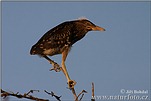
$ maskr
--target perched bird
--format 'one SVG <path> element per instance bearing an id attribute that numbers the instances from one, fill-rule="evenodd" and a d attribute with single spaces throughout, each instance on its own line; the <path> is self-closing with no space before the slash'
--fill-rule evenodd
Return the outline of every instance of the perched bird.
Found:
<path id="1" fill-rule="evenodd" d="M 69 76 L 65 65 L 65 61 L 68 54 L 73 44 L 80 40 L 81 39 L 85 36 L 87 32 L 92 31 L 105 31 L 105 29 L 94 24 L 87 19 L 77 19 L 79 20 L 67 21 L 62 23 L 55 27 L 51 29 L 43 35 L 39 41 L 34 45 L 32 47 L 30 51 L 30 54 L 33 55 L 41 55 L 39 56 L 43 57 L 49 61 L 54 67 L 55 68 L 60 66 L 55 62 L 53 61 L 49 58 L 46 56 L 52 56 L 58 54 L 62 54 L 62 66 L 61 68 L 67 79 L 68 84 L 69 88 L 73 88 L 75 84 L 75 81 L 71 80 Z"/>

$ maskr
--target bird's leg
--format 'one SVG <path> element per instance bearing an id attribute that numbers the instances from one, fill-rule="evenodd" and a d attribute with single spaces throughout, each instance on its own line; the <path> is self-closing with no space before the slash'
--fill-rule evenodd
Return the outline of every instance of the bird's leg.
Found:
<path id="1" fill-rule="evenodd" d="M 71 89 L 75 87 L 73 86 L 77 83 L 73 80 L 71 80 L 68 73 L 65 65 L 65 61 L 68 54 L 68 50 L 67 50 L 63 52 L 62 53 L 62 67 L 64 74 L 67 79 L 68 87 Z"/>
<path id="2" fill-rule="evenodd" d="M 53 68 L 49 69 L 51 70 L 55 70 L 56 72 L 60 72 L 61 71 L 61 67 L 55 62 L 48 57 L 47 56 L 43 56 L 44 58 L 48 60 L 51 65 L 52 63 Z"/>

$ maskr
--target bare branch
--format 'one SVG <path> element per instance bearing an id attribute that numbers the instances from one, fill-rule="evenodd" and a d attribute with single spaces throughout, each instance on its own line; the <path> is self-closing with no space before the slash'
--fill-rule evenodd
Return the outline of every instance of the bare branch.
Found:
<path id="1" fill-rule="evenodd" d="M 80 97 L 80 95 L 81 95 L 81 98 L 78 100 L 81 101 L 84 95 L 84 93 L 87 93 L 87 91 L 83 90 L 78 94 L 77 99 Z M 81 95 L 82 94 L 82 95 Z"/>
<path id="2" fill-rule="evenodd" d="M 83 94 L 88 92 L 84 90 L 83 90 L 78 94 L 77 99 L 78 99 L 82 93 L 82 96 L 80 97 L 83 97 L 84 95 Z M 80 98 L 80 100 L 81 99 L 83 98 Z"/>
<path id="3" fill-rule="evenodd" d="M 82 97 L 78 100 L 81 101 L 84 95 L 84 93 L 80 96 Z"/>
<path id="4" fill-rule="evenodd" d="M 92 81 L 92 97 L 91 101 L 95 101 L 94 94 L 94 83 Z"/>
<path id="5" fill-rule="evenodd" d="M 39 92 L 39 90 L 31 90 L 27 93 L 24 94 L 28 95 L 29 95 L 29 94 L 34 92 L 35 91 Z"/>
<path id="6" fill-rule="evenodd" d="M 51 91 L 51 93 L 47 92 L 49 91 L 44 90 L 47 94 L 53 96 L 51 97 L 55 97 L 58 101 L 62 101 L 60 100 L 61 96 L 58 96 L 54 94 L 55 93 Z"/>
<path id="7" fill-rule="evenodd" d="M 75 99 L 77 98 L 77 97 L 74 87 L 72 88 L 66 88 L 70 90 L 71 90 L 74 97 L 75 101 L 79 101 Z"/>
<path id="8" fill-rule="evenodd" d="M 1 97 L 6 98 L 8 96 L 13 96 L 19 98 L 24 98 L 33 100 L 38 101 L 50 101 L 47 99 L 43 99 L 35 97 L 31 95 L 29 95 L 29 93 L 33 93 L 33 91 L 40 91 L 38 90 L 31 90 L 27 93 L 23 94 L 25 95 L 19 94 L 19 92 L 15 93 L 17 94 L 13 93 L 10 93 L 5 91 L 1 89 Z"/>
<path id="9" fill-rule="evenodd" d="M 74 88 L 69 89 L 71 90 L 74 96 L 75 101 L 80 101 L 81 101 L 84 95 L 84 93 L 87 93 L 87 91 L 83 90 L 77 95 L 79 96 L 77 96 Z M 82 93 L 81 99 L 80 97 L 80 100 L 77 99 L 79 98 Z"/>

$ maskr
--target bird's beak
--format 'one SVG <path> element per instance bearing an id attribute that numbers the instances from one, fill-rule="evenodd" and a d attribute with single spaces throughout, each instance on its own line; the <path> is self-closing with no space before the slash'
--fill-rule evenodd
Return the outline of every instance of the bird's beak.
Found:
<path id="1" fill-rule="evenodd" d="M 105 29 L 101 27 L 97 26 L 96 26 L 91 29 L 94 31 L 105 31 Z"/>

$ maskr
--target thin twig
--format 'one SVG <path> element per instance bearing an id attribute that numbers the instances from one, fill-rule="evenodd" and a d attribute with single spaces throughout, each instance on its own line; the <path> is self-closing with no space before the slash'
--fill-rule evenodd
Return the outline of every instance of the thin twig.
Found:
<path id="1" fill-rule="evenodd" d="M 39 90 L 31 90 L 27 93 L 24 94 L 28 95 L 29 95 L 29 94 L 34 92 L 35 91 L 39 92 Z"/>
<path id="2" fill-rule="evenodd" d="M 92 97 L 91 101 L 95 101 L 94 94 L 94 83 L 92 81 Z"/>
<path id="3" fill-rule="evenodd" d="M 50 101 L 47 99 L 43 99 L 35 97 L 31 95 L 28 94 L 34 91 L 36 90 L 31 90 L 27 93 L 23 94 L 25 95 L 19 94 L 19 92 L 15 93 L 17 94 L 7 92 L 1 89 L 1 97 L 6 98 L 8 96 L 13 96 L 19 98 L 24 98 L 33 100 L 38 101 Z"/>
<path id="4" fill-rule="evenodd" d="M 81 101 L 84 95 L 84 93 L 80 96 L 82 97 L 78 100 Z"/>
<path id="5" fill-rule="evenodd" d="M 55 97 L 58 101 L 61 101 L 60 97 L 61 99 L 61 96 L 58 96 L 54 94 L 55 93 L 51 91 L 51 93 L 47 92 L 49 91 L 44 90 L 47 94 L 53 96 L 51 97 Z"/>
<path id="6" fill-rule="evenodd" d="M 84 95 L 84 93 L 88 93 L 86 92 L 88 91 L 82 90 L 78 95 L 76 99 L 77 101 L 80 96 L 82 93 L 81 99 L 80 97 L 81 101 Z"/>
<path id="7" fill-rule="evenodd" d="M 87 91 L 83 90 L 79 93 L 79 95 L 77 96 L 77 98 L 81 95 L 81 97 L 80 97 L 79 101 L 81 101 L 84 95 L 84 93 L 87 93 Z M 82 94 L 82 95 L 81 94 Z"/>
<path id="8" fill-rule="evenodd" d="M 73 94 L 75 101 L 78 101 L 76 93 L 74 88 L 71 88 L 71 90 Z"/>

